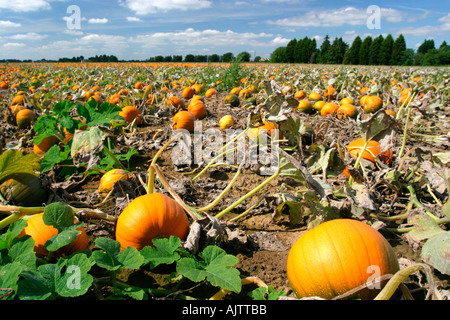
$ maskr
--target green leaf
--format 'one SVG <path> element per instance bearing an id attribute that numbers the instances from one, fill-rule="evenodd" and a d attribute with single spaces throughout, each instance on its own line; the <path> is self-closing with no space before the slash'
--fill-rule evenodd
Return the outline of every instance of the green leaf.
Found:
<path id="1" fill-rule="evenodd" d="M 80 296 L 86 293 L 91 286 L 93 282 L 93 277 L 88 273 L 91 268 L 91 264 L 87 256 L 81 253 L 77 253 L 65 261 L 64 266 L 65 272 L 59 280 L 56 285 L 56 291 L 60 296 L 67 297 L 73 297 Z"/>
<path id="2" fill-rule="evenodd" d="M 109 238 L 99 237 L 101 238 L 97 238 L 95 242 L 96 246 L 104 250 L 97 250 L 93 252 L 93 256 L 97 265 L 108 270 L 112 271 L 116 271 L 122 269 L 122 268 L 137 269 L 141 266 L 144 261 L 144 259 L 137 249 L 133 247 L 127 247 L 121 251 L 119 242 Z"/>
<path id="3" fill-rule="evenodd" d="M 7 231 L 2 234 L 0 234 L 0 251 L 4 249 L 6 249 L 10 248 L 13 244 L 15 239 L 19 236 L 23 229 L 27 226 L 27 222 L 23 219 L 19 219 L 10 224 L 7 230 Z M 0 257 L 1 259 L 1 254 Z"/>
<path id="4" fill-rule="evenodd" d="M 180 255 L 176 252 L 180 245 L 180 239 L 176 237 L 172 236 L 168 239 L 164 238 L 160 239 L 154 239 L 153 242 L 154 247 L 148 246 L 144 247 L 141 251 L 141 253 L 144 258 L 144 263 L 150 265 L 150 268 L 154 268 L 160 264 L 172 264 L 180 258 Z"/>
<path id="5" fill-rule="evenodd" d="M 241 285 L 240 272 L 232 266 L 238 263 L 238 259 L 234 256 L 226 254 L 226 253 L 223 249 L 216 246 L 207 246 L 198 256 L 204 260 L 202 261 L 198 261 L 193 258 L 183 258 L 178 261 L 176 268 L 177 272 L 195 282 L 203 281 L 205 279 L 215 286 L 238 293 L 241 291 Z"/>
<path id="6" fill-rule="evenodd" d="M 37 271 L 30 272 L 26 271 L 22 273 L 23 280 L 19 281 L 18 296 L 23 300 L 44 300 L 53 297 L 61 296 L 68 297 L 74 297 L 82 295 L 87 292 L 92 284 L 93 280 L 92 276 L 88 272 L 91 267 L 90 261 L 85 254 L 78 253 L 67 259 L 59 259 L 56 264 L 45 264 L 38 267 Z"/>
<path id="7" fill-rule="evenodd" d="M 443 274 L 450 275 L 450 232 L 448 231 L 430 238 L 423 245 L 421 254 L 424 260 L 431 264 L 432 266 Z"/>
<path id="8" fill-rule="evenodd" d="M 54 166 L 62 161 L 63 161 L 63 157 L 61 157 L 60 147 L 57 145 L 53 145 L 44 155 L 41 162 L 41 173 L 45 173 L 51 170 Z"/>
<path id="9" fill-rule="evenodd" d="M 46 225 L 50 225 L 54 227 L 60 231 L 70 226 L 74 225 L 74 215 L 72 209 L 67 205 L 61 202 L 58 202 L 49 204 L 45 207 L 43 216 L 43 220 Z"/>
<path id="10" fill-rule="evenodd" d="M 120 107 L 106 102 L 97 107 L 97 104 L 95 100 L 90 100 L 84 105 L 79 104 L 77 107 L 78 114 L 82 116 L 86 119 L 86 125 L 90 127 L 99 125 L 106 126 L 110 126 L 112 120 L 119 120 L 123 118 L 118 114 L 121 110 Z"/>
<path id="11" fill-rule="evenodd" d="M 9 262 L 13 262 L 20 263 L 24 269 L 32 270 L 36 268 L 36 255 L 34 251 L 34 240 L 30 237 L 22 237 L 18 238 L 8 252 L 8 258 Z"/>
<path id="12" fill-rule="evenodd" d="M 0 155 L 0 183 L 7 179 L 10 175 L 17 174 L 28 173 L 26 174 L 38 175 L 35 173 L 40 171 L 40 160 L 32 153 L 25 155 L 21 152 L 17 150 L 8 150 Z"/>
<path id="13" fill-rule="evenodd" d="M 0 288 L 5 289 L 9 289 L 15 292 L 17 291 L 19 276 L 24 268 L 21 264 L 17 262 L 13 262 L 0 267 Z M 5 299 L 12 299 L 14 296 L 14 294 L 10 294 L 5 297 Z M 0 297 L 7 292 L 5 291 L 0 291 Z"/>

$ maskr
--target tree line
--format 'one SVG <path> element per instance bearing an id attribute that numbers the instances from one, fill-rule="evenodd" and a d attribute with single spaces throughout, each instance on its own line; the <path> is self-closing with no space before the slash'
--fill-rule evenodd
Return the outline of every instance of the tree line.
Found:
<path id="1" fill-rule="evenodd" d="M 444 41 L 437 49 L 433 40 L 426 40 L 419 47 L 416 52 L 412 49 L 406 47 L 405 37 L 401 34 L 394 40 L 393 36 L 389 34 L 384 38 L 382 34 L 374 38 L 371 36 L 367 36 L 363 39 L 358 36 L 354 39 L 351 45 L 347 44 L 341 37 L 336 37 L 332 42 L 327 34 L 323 42 L 318 49 L 315 38 L 311 39 L 307 37 L 298 40 L 295 38 L 288 42 L 286 46 L 279 47 L 274 50 L 271 55 L 271 62 L 282 63 L 306 63 L 368 65 L 446 65 L 450 64 L 450 46 Z"/>

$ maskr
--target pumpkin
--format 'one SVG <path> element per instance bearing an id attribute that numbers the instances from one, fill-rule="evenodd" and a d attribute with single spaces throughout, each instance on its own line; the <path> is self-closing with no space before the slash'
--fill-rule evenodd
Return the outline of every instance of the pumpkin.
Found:
<path id="1" fill-rule="evenodd" d="M 11 104 L 12 105 L 23 105 L 25 102 L 24 96 L 20 94 L 18 94 L 12 99 Z"/>
<path id="2" fill-rule="evenodd" d="M 300 100 L 298 105 L 297 110 L 304 113 L 311 113 L 316 110 L 313 107 L 313 106 L 309 100 Z"/>
<path id="3" fill-rule="evenodd" d="M 320 112 L 322 116 L 331 115 L 336 113 L 339 107 L 336 103 L 330 102 L 325 104 L 324 104 L 321 109 Z"/>
<path id="4" fill-rule="evenodd" d="M 193 88 L 191 87 L 185 87 L 182 92 L 182 95 L 184 99 L 190 99 L 194 96 L 195 92 Z"/>
<path id="5" fill-rule="evenodd" d="M 49 137 L 45 137 L 38 145 L 34 144 L 33 147 L 33 151 L 38 157 L 42 158 L 47 151 L 54 145 L 57 143 L 58 143 L 59 139 L 55 136 L 47 136 Z"/>
<path id="6" fill-rule="evenodd" d="M 188 107 L 188 111 L 192 113 L 195 117 L 197 119 L 203 119 L 207 114 L 207 110 L 205 105 L 201 99 L 194 99 L 189 103 Z"/>
<path id="7" fill-rule="evenodd" d="M 322 100 L 320 100 L 316 101 L 313 105 L 313 107 L 316 111 L 320 112 L 322 108 L 326 103 L 326 102 Z"/>
<path id="8" fill-rule="evenodd" d="M 252 92 L 247 88 L 245 88 L 241 90 L 240 89 L 238 97 L 244 99 L 246 99 L 252 96 Z"/>
<path id="9" fill-rule="evenodd" d="M 172 125 L 175 130 L 181 129 L 185 129 L 189 131 L 189 132 L 193 132 L 194 131 L 195 121 L 195 117 L 191 112 L 184 110 L 183 110 L 176 113 L 173 119 L 173 123 Z"/>
<path id="10" fill-rule="evenodd" d="M 185 240 L 189 231 L 189 222 L 184 210 L 176 201 L 169 197 L 160 193 L 150 193 L 136 198 L 128 204 L 119 216 L 117 220 L 116 231 L 116 240 L 120 243 L 122 248 L 130 247 L 134 247 L 139 250 L 148 245 L 152 245 L 152 240 L 156 238 L 175 236 L 183 240 Z"/>
<path id="11" fill-rule="evenodd" d="M 324 97 L 328 99 L 329 100 L 334 99 L 332 98 L 336 95 L 336 91 L 335 88 L 331 85 L 330 85 L 325 89 L 324 93 Z"/>
<path id="12" fill-rule="evenodd" d="M 357 108 L 352 104 L 341 104 L 337 110 L 337 114 L 338 118 L 342 119 L 351 118 L 356 118 L 356 117 L 358 113 Z"/>
<path id="13" fill-rule="evenodd" d="M 135 106 L 126 106 L 122 108 L 122 109 L 119 113 L 119 115 L 123 117 L 128 123 L 135 121 L 135 124 L 138 125 L 142 122 L 143 116 L 142 118 L 142 114 L 139 109 Z"/>
<path id="14" fill-rule="evenodd" d="M 378 142 L 374 140 L 370 140 L 365 151 L 363 152 L 362 158 L 370 161 L 374 163 L 375 161 L 375 157 L 379 157 L 384 163 L 389 164 L 392 162 L 393 153 L 391 149 L 387 150 L 388 151 L 381 152 L 381 147 Z M 347 145 L 347 149 L 353 158 L 357 159 L 363 147 L 365 142 L 363 138 L 359 138 Z"/>
<path id="15" fill-rule="evenodd" d="M 144 83 L 143 83 L 140 81 L 139 81 L 135 83 L 134 88 L 140 90 L 144 88 Z"/>
<path id="16" fill-rule="evenodd" d="M 302 90 L 297 91 L 294 95 L 294 98 L 298 100 L 304 99 L 306 97 L 306 93 Z"/>
<path id="17" fill-rule="evenodd" d="M 234 124 L 234 118 L 230 115 L 224 115 L 219 121 L 219 126 L 221 130 L 224 130 L 229 128 L 233 126 Z"/>
<path id="18" fill-rule="evenodd" d="M 24 129 L 29 127 L 34 119 L 34 114 L 33 110 L 29 109 L 23 109 L 19 111 L 18 111 L 16 115 L 16 123 L 19 129 Z"/>
<path id="19" fill-rule="evenodd" d="M 225 104 L 229 104 L 233 107 L 239 107 L 240 103 L 239 97 L 235 94 L 229 94 L 224 98 L 224 102 Z"/>
<path id="20" fill-rule="evenodd" d="M 308 100 L 313 101 L 323 100 L 322 99 L 322 97 L 320 93 L 315 92 L 311 92 L 308 96 Z"/>
<path id="21" fill-rule="evenodd" d="M 175 96 L 171 96 L 166 100 L 166 104 L 169 105 L 171 105 L 176 108 L 184 108 L 185 104 L 184 103 L 179 97 Z"/>
<path id="22" fill-rule="evenodd" d="M 349 104 L 353 105 L 354 103 L 353 99 L 349 97 L 346 97 L 340 100 L 340 105 Z"/>
<path id="23" fill-rule="evenodd" d="M 206 90 L 205 95 L 206 98 L 209 98 L 216 94 L 217 92 L 215 88 L 208 88 L 210 89 Z"/>
<path id="24" fill-rule="evenodd" d="M 14 115 L 12 116 L 16 116 L 19 111 L 25 109 L 25 106 L 21 105 L 19 105 L 15 104 L 17 105 L 11 105 L 10 107 L 11 113 Z"/>
<path id="25" fill-rule="evenodd" d="M 34 250 L 39 257 L 46 257 L 49 253 L 45 246 L 45 244 L 49 239 L 58 234 L 58 230 L 52 226 L 44 223 L 43 217 L 44 213 L 36 214 L 27 220 L 27 225 L 19 236 L 29 235 L 35 241 Z M 57 256 L 69 255 L 74 252 L 88 249 L 89 243 L 88 237 L 84 228 L 81 225 L 77 230 L 81 232 L 73 242 L 55 251 Z M 78 219 L 74 217 L 74 223 L 78 223 Z"/>
<path id="26" fill-rule="evenodd" d="M 287 275 L 291 287 L 299 298 L 314 296 L 331 299 L 348 291 L 386 274 L 395 274 L 400 268 L 395 254 L 389 243 L 377 230 L 362 222 L 351 219 L 335 219 L 321 224 L 303 234 L 295 243 L 290 250 L 287 261 Z M 356 293 L 352 298 L 373 299 L 379 290 L 380 286 L 374 285 Z"/>
<path id="27" fill-rule="evenodd" d="M 382 106 L 383 105 L 382 100 L 380 97 L 372 95 L 368 95 L 363 101 L 363 105 L 362 105 L 365 112 L 372 113 L 374 113 L 379 110 Z"/>
<path id="28" fill-rule="evenodd" d="M 8 176 L 8 179 L 1 183 L 0 188 L 0 192 L 5 200 L 15 205 L 29 207 L 40 206 L 47 201 L 48 194 L 47 189 L 43 188 L 39 177 L 32 174 L 19 173 Z"/>
<path id="29" fill-rule="evenodd" d="M 103 174 L 100 180 L 100 181 L 98 189 L 98 193 L 106 192 L 112 190 L 114 183 L 115 183 L 120 180 L 127 180 L 129 179 L 129 175 L 122 169 L 112 169 Z"/>

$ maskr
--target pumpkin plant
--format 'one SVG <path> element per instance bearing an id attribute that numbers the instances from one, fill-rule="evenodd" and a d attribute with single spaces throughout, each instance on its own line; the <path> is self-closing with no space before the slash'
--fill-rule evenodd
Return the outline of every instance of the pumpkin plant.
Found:
<path id="1" fill-rule="evenodd" d="M 335 219 L 323 223 L 308 231 L 297 240 L 290 250 L 287 262 L 287 273 L 290 285 L 298 297 L 306 297 L 317 296 L 327 299 L 331 299 L 387 274 L 395 274 L 399 269 L 397 258 L 388 241 L 377 230 L 362 222 L 351 219 Z M 355 293 L 354 297 L 362 299 L 373 299 L 379 291 L 382 285 L 375 282 L 366 288 Z"/>

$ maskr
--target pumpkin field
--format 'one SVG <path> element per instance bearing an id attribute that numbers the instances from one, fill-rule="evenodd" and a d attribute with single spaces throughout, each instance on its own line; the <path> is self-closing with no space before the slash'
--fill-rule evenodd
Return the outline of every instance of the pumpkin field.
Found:
<path id="1" fill-rule="evenodd" d="M 0 300 L 254 300 L 335 299 L 390 300 L 449 300 L 450 264 L 450 69 L 446 67 L 407 67 L 249 63 L 93 63 L 54 63 L 8 63 L 0 65 L 1 132 L 0 137 Z"/>

